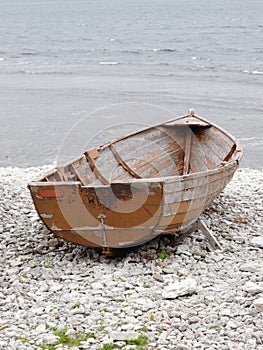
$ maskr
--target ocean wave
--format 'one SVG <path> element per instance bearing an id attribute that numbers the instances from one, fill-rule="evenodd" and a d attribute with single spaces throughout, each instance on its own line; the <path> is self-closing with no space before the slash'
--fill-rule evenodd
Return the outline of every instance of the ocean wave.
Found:
<path id="1" fill-rule="evenodd" d="M 256 147 L 263 145 L 263 139 L 259 137 L 252 137 L 250 138 L 239 138 L 239 141 L 242 142 L 244 147 L 247 146 L 258 146 Z"/>
<path id="2" fill-rule="evenodd" d="M 178 51 L 174 48 L 133 48 L 129 49 L 121 50 L 120 52 L 124 54 L 144 54 L 150 52 L 161 52 L 172 53 Z"/>
<path id="3" fill-rule="evenodd" d="M 13 56 L 9 58 L 17 58 L 30 57 L 34 58 L 41 57 L 55 57 L 57 58 L 61 56 L 67 55 L 71 55 L 75 57 L 78 57 L 82 55 L 88 54 L 92 54 L 96 53 L 106 55 L 104 54 L 111 55 L 123 54 L 128 55 L 143 55 L 151 53 L 154 54 L 168 54 L 166 55 L 172 54 L 178 51 L 176 48 L 168 48 L 170 47 L 164 48 L 139 48 L 133 47 L 124 49 L 120 48 L 113 49 L 109 47 L 99 48 L 87 48 L 79 47 L 74 49 L 70 48 L 63 48 L 51 49 L 44 51 L 39 50 L 37 51 L 24 50 L 24 51 L 20 50 Z"/>
<path id="4" fill-rule="evenodd" d="M 75 72 L 67 71 L 61 71 L 55 70 L 51 71 L 47 70 L 46 71 L 42 70 L 26 70 L 20 69 L 22 70 L 16 70 L 8 73 L 11 74 L 20 74 L 37 75 L 51 75 L 55 74 L 62 75 L 73 75 L 74 73 Z"/>
<path id="5" fill-rule="evenodd" d="M 178 51 L 174 48 L 151 48 L 147 49 L 147 51 L 158 52 L 172 52 L 170 53 L 174 52 Z"/>
<path id="6" fill-rule="evenodd" d="M 261 71 L 252 71 L 252 74 L 257 75 L 263 75 L 263 72 Z"/>
<path id="7" fill-rule="evenodd" d="M 241 71 L 246 74 L 257 75 L 263 75 L 263 71 L 258 71 L 256 70 L 252 71 L 246 70 Z"/>
<path id="8" fill-rule="evenodd" d="M 121 64 L 119 62 L 111 61 L 100 61 L 99 64 L 102 65 L 116 65 Z"/>

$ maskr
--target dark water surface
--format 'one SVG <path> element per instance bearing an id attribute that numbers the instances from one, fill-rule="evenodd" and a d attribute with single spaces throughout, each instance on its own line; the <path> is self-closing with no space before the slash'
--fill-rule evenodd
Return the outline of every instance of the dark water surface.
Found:
<path id="1" fill-rule="evenodd" d="M 198 114 L 222 126 L 239 138 L 244 147 L 245 153 L 242 165 L 261 169 L 263 161 L 263 0 L 239 1 L 177 0 L 104 0 L 98 1 L 74 0 L 0 0 L 0 147 L 1 153 L 0 166 L 34 166 L 54 162 L 63 139 L 71 129 L 74 140 L 63 145 L 63 157 L 70 160 L 83 146 L 83 139 L 90 141 L 98 131 L 114 124 L 132 121 L 148 125 L 154 122 L 167 119 L 164 112 L 158 116 L 147 113 L 125 113 L 125 109 L 120 108 L 120 113 L 110 117 L 104 114 L 92 116 L 88 114 L 106 105 L 131 101 L 159 105 L 177 115 L 184 114 L 193 106 Z M 75 126 L 82 117 L 86 121 Z"/>

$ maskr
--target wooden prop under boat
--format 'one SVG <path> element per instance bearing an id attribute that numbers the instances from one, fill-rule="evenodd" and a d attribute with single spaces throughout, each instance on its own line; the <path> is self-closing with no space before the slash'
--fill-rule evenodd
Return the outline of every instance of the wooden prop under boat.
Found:
<path id="1" fill-rule="evenodd" d="M 176 232 L 182 232 L 195 223 L 214 198 L 222 191 L 231 179 L 238 166 L 242 153 L 241 145 L 227 132 L 192 113 L 185 116 L 135 132 L 99 147 L 86 151 L 82 156 L 71 163 L 53 170 L 41 178 L 28 184 L 35 207 L 43 223 L 57 236 L 69 241 L 91 247 L 100 247 L 105 254 L 111 254 L 115 251 L 143 244 L 161 234 Z"/>

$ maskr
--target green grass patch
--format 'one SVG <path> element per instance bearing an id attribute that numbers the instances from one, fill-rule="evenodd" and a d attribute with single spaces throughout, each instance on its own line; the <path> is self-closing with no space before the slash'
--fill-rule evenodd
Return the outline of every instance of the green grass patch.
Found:
<path id="1" fill-rule="evenodd" d="M 125 340 L 125 341 L 127 345 L 147 345 L 148 343 L 148 338 L 146 336 L 140 335 L 135 339 L 127 340 Z"/>
<path id="2" fill-rule="evenodd" d="M 26 338 L 22 338 L 21 341 L 23 343 L 28 343 L 29 341 L 30 340 Z"/>
<path id="3" fill-rule="evenodd" d="M 158 256 L 162 261 L 168 257 L 168 254 L 166 250 L 164 249 L 162 249 L 161 252 L 158 253 Z"/>
<path id="4" fill-rule="evenodd" d="M 102 348 L 100 349 L 103 350 L 112 350 L 116 349 L 116 346 L 113 344 L 104 344 Z"/>
<path id="5" fill-rule="evenodd" d="M 61 330 L 56 329 L 58 328 L 52 327 L 51 327 L 47 324 L 46 323 L 46 328 L 52 330 L 53 334 L 58 337 L 57 343 L 51 344 L 46 343 L 41 346 L 41 349 L 46 350 L 55 350 L 58 345 L 62 344 L 68 347 L 68 349 L 69 349 L 74 346 L 80 346 L 82 342 L 86 341 L 90 338 L 95 338 L 94 334 L 93 333 L 83 334 L 82 333 L 78 334 L 79 335 L 75 337 L 71 337 L 66 334 L 69 328 L 65 327 Z"/>
<path id="6" fill-rule="evenodd" d="M 47 263 L 42 266 L 45 268 L 51 268 L 52 267 L 51 264 Z"/>

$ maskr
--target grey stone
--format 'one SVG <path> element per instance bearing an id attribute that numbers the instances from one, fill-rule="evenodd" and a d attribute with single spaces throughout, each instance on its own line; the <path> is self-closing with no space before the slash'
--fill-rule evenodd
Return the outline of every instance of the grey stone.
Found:
<path id="1" fill-rule="evenodd" d="M 256 265 L 258 264 L 252 263 L 248 263 L 240 265 L 239 269 L 241 270 L 239 271 L 246 272 L 255 272 L 260 270 L 260 266 Z"/>
<path id="2" fill-rule="evenodd" d="M 140 334 L 137 332 L 122 332 L 114 331 L 110 333 L 110 337 L 114 340 L 120 341 L 131 340 L 137 339 Z"/>
<path id="3" fill-rule="evenodd" d="M 263 248 L 263 236 L 258 236 L 260 237 L 253 237 L 250 241 L 251 245 L 261 248 Z"/>
<path id="4" fill-rule="evenodd" d="M 253 302 L 253 304 L 258 311 L 263 312 L 263 297 L 262 297 L 255 299 Z"/>
<path id="5" fill-rule="evenodd" d="M 263 292 L 263 281 L 262 283 L 258 283 L 250 282 L 250 281 L 246 283 L 243 288 L 245 291 L 253 295 L 253 294 L 257 294 Z"/>
<path id="6" fill-rule="evenodd" d="M 195 279 L 191 278 L 187 278 L 187 279 L 181 281 L 177 281 L 171 284 L 164 288 L 162 295 L 163 299 L 174 299 L 180 296 L 182 296 L 195 293 L 197 290 L 197 282 Z"/>

